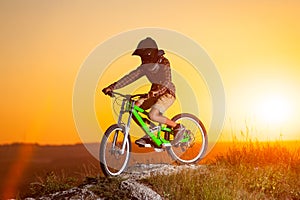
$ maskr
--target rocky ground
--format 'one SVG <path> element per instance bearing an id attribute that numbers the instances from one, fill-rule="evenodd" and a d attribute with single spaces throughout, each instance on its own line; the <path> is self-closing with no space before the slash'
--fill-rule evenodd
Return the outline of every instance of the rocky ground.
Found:
<path id="1" fill-rule="evenodd" d="M 166 164 L 139 164 L 132 166 L 125 172 L 121 176 L 122 179 L 124 179 L 121 183 L 120 187 L 122 190 L 126 190 L 130 192 L 132 199 L 141 199 L 145 200 L 146 199 L 156 200 L 163 199 L 160 195 L 145 185 L 139 182 L 138 180 L 152 176 L 158 175 L 160 174 L 167 175 L 172 173 L 176 173 L 182 170 L 187 169 L 197 169 L 205 171 L 205 166 L 199 165 L 183 165 L 177 166 Z M 38 198 L 38 200 L 49 200 L 56 199 L 60 200 L 64 199 L 75 200 L 96 200 L 105 199 L 105 197 L 100 198 L 89 189 L 93 187 L 96 183 L 91 182 L 87 184 L 64 191 L 59 192 L 42 197 Z M 26 200 L 36 200 L 33 198 L 26 198 Z"/>

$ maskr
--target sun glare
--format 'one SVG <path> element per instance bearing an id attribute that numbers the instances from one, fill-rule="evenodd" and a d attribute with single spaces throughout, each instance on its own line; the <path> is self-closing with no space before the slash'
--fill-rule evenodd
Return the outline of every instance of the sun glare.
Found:
<path id="1" fill-rule="evenodd" d="M 257 109 L 257 114 L 259 118 L 263 121 L 272 125 L 279 125 L 290 119 L 291 109 L 291 104 L 288 100 L 288 99 L 281 95 L 267 95 L 269 96 L 264 96 L 259 103 Z"/>

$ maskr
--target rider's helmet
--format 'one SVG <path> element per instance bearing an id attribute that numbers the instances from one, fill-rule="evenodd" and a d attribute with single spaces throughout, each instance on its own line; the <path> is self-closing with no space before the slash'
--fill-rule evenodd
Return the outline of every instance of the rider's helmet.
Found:
<path id="1" fill-rule="evenodd" d="M 140 41 L 136 49 L 132 54 L 132 55 L 136 55 L 140 56 L 143 62 L 147 63 L 151 62 L 155 62 L 157 61 L 158 53 L 158 47 L 156 43 L 152 38 L 148 37 L 145 39 Z"/>

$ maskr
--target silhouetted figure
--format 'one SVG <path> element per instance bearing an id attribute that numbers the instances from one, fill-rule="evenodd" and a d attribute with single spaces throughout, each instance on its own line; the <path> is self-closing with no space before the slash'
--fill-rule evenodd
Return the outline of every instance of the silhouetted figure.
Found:
<path id="1" fill-rule="evenodd" d="M 170 66 L 168 59 L 164 57 L 165 52 L 162 50 L 158 50 L 158 47 L 155 41 L 152 38 L 148 37 L 141 41 L 140 41 L 136 49 L 131 55 L 135 55 L 140 56 L 141 60 L 141 65 L 127 75 L 122 78 L 116 82 L 110 85 L 102 90 L 104 94 L 109 95 L 112 91 L 123 87 L 135 81 L 143 76 L 146 76 L 148 80 L 152 83 L 152 85 L 147 97 L 138 100 L 135 105 L 139 106 L 145 110 L 150 109 L 149 116 L 150 119 L 156 122 L 167 125 L 173 128 L 173 130 L 175 137 L 171 144 L 174 145 L 178 144 L 183 138 L 185 129 L 183 125 L 177 124 L 163 115 L 163 114 L 174 102 L 176 97 L 175 94 L 175 86 L 172 81 L 171 71 Z M 139 145 L 144 145 L 150 141 L 150 136 L 146 135 L 134 142 Z"/>

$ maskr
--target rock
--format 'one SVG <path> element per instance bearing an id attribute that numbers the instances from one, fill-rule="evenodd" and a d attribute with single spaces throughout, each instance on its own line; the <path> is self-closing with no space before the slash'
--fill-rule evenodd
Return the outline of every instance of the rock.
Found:
<path id="1" fill-rule="evenodd" d="M 187 169 L 196 170 L 202 170 L 204 174 L 207 168 L 203 165 L 184 165 L 176 166 L 168 164 L 137 164 L 127 169 L 128 170 L 124 173 L 120 175 L 124 178 L 131 178 L 137 180 L 145 178 L 152 176 L 161 175 L 168 175 L 173 173 L 177 173 L 183 170 L 189 170 Z"/>
<path id="2" fill-rule="evenodd" d="M 140 183 L 133 179 L 129 179 L 127 180 L 122 182 L 121 185 L 121 189 L 131 191 L 131 194 L 133 198 L 144 200 L 160 200 L 162 199 L 161 196 L 150 188 Z"/>
<path id="3" fill-rule="evenodd" d="M 66 199 L 71 200 L 101 200 L 101 198 L 100 198 L 87 188 L 84 186 L 83 188 L 75 187 L 65 191 L 57 192 L 56 193 L 47 195 L 36 199 L 32 198 L 27 198 L 24 200 L 54 200 L 52 199 L 58 200 L 62 200 Z"/>
<path id="4" fill-rule="evenodd" d="M 173 173 L 177 173 L 183 170 L 192 169 L 202 170 L 204 174 L 206 171 L 206 167 L 201 165 L 184 165 L 176 166 L 168 164 L 137 164 L 130 167 L 120 176 L 125 180 L 121 182 L 120 188 L 123 190 L 128 190 L 131 194 L 134 199 L 143 200 L 151 199 L 152 200 L 159 200 L 163 198 L 157 193 L 150 188 L 143 184 L 138 182 L 138 180 L 146 178 L 151 176 L 162 175 L 168 175 Z M 105 198 L 101 198 L 96 195 L 88 189 L 97 184 L 97 181 L 90 181 L 90 183 L 79 187 L 75 187 L 68 190 L 59 192 L 41 197 L 37 199 L 31 198 L 27 198 L 24 200 L 50 200 L 54 199 L 58 200 L 62 200 L 66 199 L 71 200 L 100 200 Z"/>

